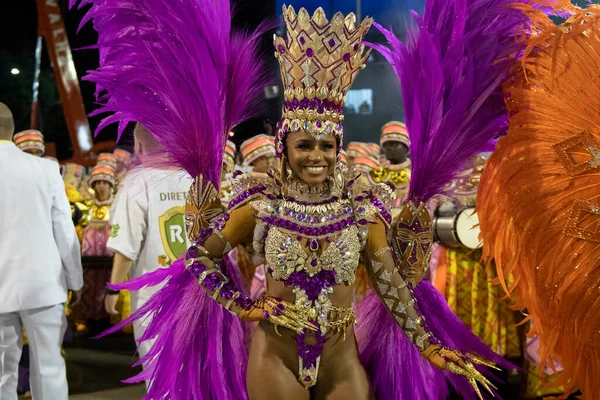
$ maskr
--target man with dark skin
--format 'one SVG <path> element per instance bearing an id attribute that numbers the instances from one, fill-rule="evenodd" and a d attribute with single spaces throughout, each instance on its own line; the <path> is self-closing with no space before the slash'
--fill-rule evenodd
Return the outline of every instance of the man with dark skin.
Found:
<path id="1" fill-rule="evenodd" d="M 268 173 L 272 166 L 275 155 L 275 149 L 274 138 L 265 134 L 261 134 L 247 140 L 241 145 L 240 150 L 244 159 L 244 163 L 252 168 L 252 173 L 263 174 Z"/>
<path id="2" fill-rule="evenodd" d="M 404 123 L 397 121 L 390 121 L 382 127 L 380 142 L 383 152 L 385 156 L 385 160 L 381 168 L 372 174 L 373 180 L 377 182 L 391 182 L 396 188 L 396 199 L 392 211 L 392 215 L 396 216 L 397 211 L 402 205 L 408 190 L 408 185 L 410 180 L 411 168 L 411 163 L 409 157 L 409 148 L 410 142 L 407 130 Z"/>

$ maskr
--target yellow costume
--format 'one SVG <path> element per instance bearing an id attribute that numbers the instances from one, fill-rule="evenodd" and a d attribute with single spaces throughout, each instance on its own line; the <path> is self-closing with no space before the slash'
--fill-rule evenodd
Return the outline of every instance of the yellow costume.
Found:
<path id="1" fill-rule="evenodd" d="M 482 249 L 472 249 L 459 243 L 442 248 L 435 276 L 435 285 L 445 296 L 452 311 L 478 336 L 497 353 L 508 358 L 519 358 L 523 355 L 522 342 L 516 327 L 517 321 L 514 311 L 509 309 L 510 303 L 504 297 L 503 291 L 495 283 L 497 276 L 494 267 L 481 261 L 482 255 Z M 467 207 L 473 207 L 475 203 L 478 184 L 486 161 L 486 156 L 479 156 L 472 159 L 472 164 L 459 175 L 451 185 L 449 189 L 454 198 L 454 206 L 460 211 Z M 465 227 L 468 231 L 472 227 Z M 472 211 L 463 211 L 468 213 Z"/>

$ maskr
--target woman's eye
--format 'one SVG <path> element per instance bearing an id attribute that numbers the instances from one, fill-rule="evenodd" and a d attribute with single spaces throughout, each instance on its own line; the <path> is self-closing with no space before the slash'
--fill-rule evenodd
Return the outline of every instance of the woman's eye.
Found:
<path id="1" fill-rule="evenodd" d="M 309 146 L 305 144 L 298 144 L 296 147 L 296 148 L 301 149 L 309 149 Z"/>
<path id="2" fill-rule="evenodd" d="M 323 146 L 322 144 L 322 149 L 328 151 L 333 149 L 334 147 L 333 145 L 329 144 L 324 144 Z"/>

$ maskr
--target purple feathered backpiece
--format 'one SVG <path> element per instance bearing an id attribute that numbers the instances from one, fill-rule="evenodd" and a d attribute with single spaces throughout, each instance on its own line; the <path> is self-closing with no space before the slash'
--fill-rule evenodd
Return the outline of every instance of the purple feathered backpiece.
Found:
<path id="1" fill-rule="evenodd" d="M 135 377 L 125 381 L 131 383 L 146 380 L 151 382 L 145 400 L 167 398 L 172 400 L 207 399 L 242 400 L 247 398 L 245 379 L 248 356 L 246 344 L 252 328 L 251 324 L 241 321 L 208 296 L 185 267 L 183 260 L 177 260 L 168 268 L 155 271 L 119 285 L 110 285 L 115 289 L 137 290 L 166 283 L 155 295 L 132 315 L 104 333 L 100 337 L 116 332 L 136 320 L 150 319 L 148 326 L 140 340 L 155 340 L 148 354 L 136 364 L 144 364 L 144 371 Z M 226 257 L 220 266 L 239 288 L 243 287 L 242 278 L 237 268 Z"/>
<path id="2" fill-rule="evenodd" d="M 101 121 L 98 131 L 112 123 L 119 123 L 119 136 L 129 121 L 141 122 L 161 142 L 170 162 L 184 169 L 193 177 L 203 175 L 219 188 L 223 152 L 228 132 L 243 120 L 255 116 L 261 92 L 267 80 L 264 67 L 258 55 L 259 38 L 271 25 L 265 23 L 253 33 L 231 31 L 231 6 L 228 0 L 70 0 L 70 6 L 90 6 L 81 24 L 92 21 L 98 35 L 97 48 L 100 54 L 100 68 L 87 74 L 86 79 L 96 84 L 96 95 L 101 107 L 94 114 L 113 113 Z M 198 400 L 207 399 L 242 400 L 246 398 L 245 375 L 248 354 L 246 346 L 250 325 L 239 320 L 206 294 L 186 268 L 182 260 L 178 260 L 166 269 L 161 269 L 117 286 L 121 289 L 136 290 L 164 285 L 150 300 L 128 318 L 103 335 L 111 333 L 136 320 L 150 319 L 142 340 L 155 340 L 151 350 L 140 362 L 144 364 L 144 372 L 128 381 L 151 381 L 146 399 Z M 239 287 L 243 288 L 238 269 L 226 259 L 219 266 Z"/>
<path id="3" fill-rule="evenodd" d="M 390 314 L 375 292 L 371 291 L 360 303 L 357 310 L 357 321 L 356 334 L 361 361 L 366 369 L 373 389 L 378 400 L 442 400 L 447 398 L 450 386 L 464 399 L 477 399 L 475 392 L 464 377 L 437 369 L 422 357 L 419 351 Z M 511 369 L 515 367 L 495 353 L 484 343 L 450 310 L 444 297 L 428 281 L 422 281 L 416 287 L 413 293 L 417 301 L 421 314 L 425 316 L 428 329 L 444 346 L 466 353 L 478 354 L 503 368 Z M 477 368 L 485 373 L 485 368 Z"/>
<path id="4" fill-rule="evenodd" d="M 427 0 L 423 18 L 413 12 L 415 24 L 408 27 L 406 43 L 402 43 L 393 33 L 376 24 L 391 46 L 369 44 L 389 61 L 400 81 L 405 113 L 405 120 L 411 143 L 410 147 L 412 168 L 408 200 L 425 203 L 435 195 L 444 193 L 444 189 L 472 156 L 492 149 L 496 138 L 506 133 L 508 118 L 501 89 L 523 48 L 516 38 L 528 25 L 527 18 L 510 4 L 525 0 Z M 357 338 L 361 357 L 378 399 L 395 400 L 441 400 L 448 396 L 448 382 L 463 399 L 476 399 L 475 392 L 463 377 L 437 370 L 423 359 L 374 292 L 363 300 L 358 309 Z M 445 346 L 466 353 L 477 354 L 505 368 L 515 368 L 492 351 L 452 313 L 443 297 L 429 282 L 422 281 L 413 291 L 428 330 Z"/>
<path id="5" fill-rule="evenodd" d="M 141 122 L 163 144 L 171 162 L 188 171 L 194 177 L 203 174 L 218 188 L 223 151 L 228 132 L 236 125 L 255 114 L 262 89 L 267 80 L 263 64 L 257 54 L 260 37 L 270 25 L 265 23 L 253 33 L 233 32 L 231 28 L 231 6 L 229 0 L 196 0 L 176 1 L 152 0 L 71 0 L 71 6 L 91 6 L 81 24 L 92 21 L 98 36 L 97 47 L 100 53 L 100 68 L 88 73 L 85 79 L 96 84 L 96 95 L 102 107 L 93 114 L 114 113 L 102 120 L 97 131 L 112 123 L 119 123 L 119 136 L 129 121 Z"/>
<path id="6" fill-rule="evenodd" d="M 528 25 L 523 13 L 510 5 L 526 0 L 427 0 L 423 17 L 412 12 L 416 24 L 408 26 L 406 43 L 402 43 L 393 33 L 376 24 L 391 46 L 369 44 L 389 61 L 400 81 L 405 113 L 405 121 L 411 142 L 410 148 L 412 167 L 408 199 L 425 203 L 433 196 L 441 193 L 471 157 L 483 151 L 489 151 L 494 138 L 505 134 L 508 120 L 501 88 L 523 47 L 516 39 L 517 34 Z"/>

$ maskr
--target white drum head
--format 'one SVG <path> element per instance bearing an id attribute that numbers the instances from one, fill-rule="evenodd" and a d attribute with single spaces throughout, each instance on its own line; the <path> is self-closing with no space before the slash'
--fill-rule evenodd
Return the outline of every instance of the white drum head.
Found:
<path id="1" fill-rule="evenodd" d="M 456 233 L 459 240 L 464 246 L 470 249 L 478 249 L 482 247 L 483 243 L 480 241 L 479 236 L 480 230 L 478 217 L 475 212 L 475 208 L 470 207 L 459 212 L 456 222 Z"/>

